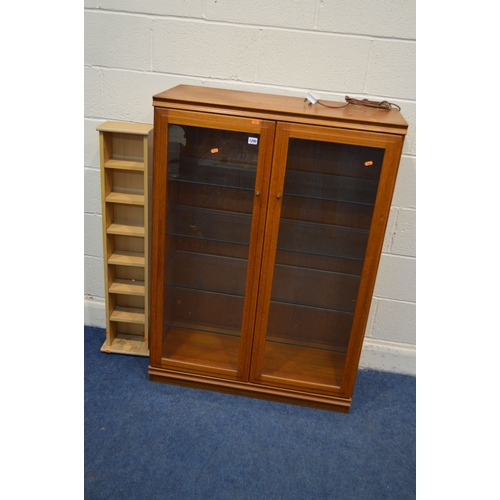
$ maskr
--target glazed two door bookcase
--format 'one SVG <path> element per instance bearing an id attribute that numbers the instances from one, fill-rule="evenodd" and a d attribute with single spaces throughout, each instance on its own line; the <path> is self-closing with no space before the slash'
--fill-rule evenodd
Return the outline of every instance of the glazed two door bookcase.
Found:
<path id="1" fill-rule="evenodd" d="M 185 86 L 179 86 L 154 96 L 154 146 L 149 379 L 159 381 L 347 412 L 350 407 L 384 236 L 407 124 L 398 111 L 349 106 L 338 108 L 308 105 L 300 98 Z"/>

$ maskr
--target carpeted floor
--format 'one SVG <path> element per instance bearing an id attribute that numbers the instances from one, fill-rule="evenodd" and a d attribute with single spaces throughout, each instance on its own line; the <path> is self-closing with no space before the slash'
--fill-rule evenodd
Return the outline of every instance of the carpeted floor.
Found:
<path id="1" fill-rule="evenodd" d="M 416 381 L 414 377 L 364 370 L 359 371 L 350 414 L 344 414 L 150 382 L 147 375 L 148 358 L 102 353 L 100 349 L 105 337 L 105 330 L 85 326 L 85 499 L 164 500 L 226 500 L 293 500 L 318 499 L 353 500 L 414 499 L 416 495 Z"/>

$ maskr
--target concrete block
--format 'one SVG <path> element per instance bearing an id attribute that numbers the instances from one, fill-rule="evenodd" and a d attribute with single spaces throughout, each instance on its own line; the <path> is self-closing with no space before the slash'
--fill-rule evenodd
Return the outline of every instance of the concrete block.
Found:
<path id="1" fill-rule="evenodd" d="M 85 65 L 132 69 L 137 70 L 150 70 L 150 56 L 152 20 L 142 16 L 137 16 L 111 13 L 107 12 L 87 11 L 84 20 L 85 28 L 84 33 L 85 55 Z"/>
<path id="2" fill-rule="evenodd" d="M 104 115 L 111 120 L 129 121 L 139 123 L 153 123 L 153 112 L 152 99 L 154 95 L 179 84 L 196 84 L 197 81 L 187 77 L 158 74 L 153 74 L 123 70 L 103 70 L 103 90 L 105 106 Z"/>
<path id="3" fill-rule="evenodd" d="M 408 256 L 416 256 L 416 210 L 398 209 L 398 215 L 392 233 L 392 240 L 390 253 L 393 254 Z"/>
<path id="4" fill-rule="evenodd" d="M 410 345 L 416 345 L 416 303 L 377 299 L 377 307 L 372 329 L 370 332 L 370 337 L 382 340 L 404 343 Z"/>
<path id="5" fill-rule="evenodd" d="M 142 0 L 139 2 L 136 0 L 100 0 L 101 8 L 108 10 L 112 10 L 126 12 L 133 12 L 147 14 L 152 14 L 166 16 L 180 16 L 200 18 L 203 16 L 203 0 L 167 0 Z"/>
<path id="6" fill-rule="evenodd" d="M 407 134 L 404 141 L 403 150 L 403 154 L 412 155 L 414 156 L 416 153 L 414 146 L 414 138 L 416 127 L 416 101 L 399 101 L 396 99 L 388 98 L 390 101 L 400 105 L 402 109 L 401 108 L 401 112 L 404 118 L 408 122 L 408 127 Z"/>
<path id="7" fill-rule="evenodd" d="M 89 214 L 100 215 L 102 211 L 101 200 L 100 171 L 95 169 L 84 168 L 84 212 Z"/>
<path id="8" fill-rule="evenodd" d="M 99 137 L 99 134 L 95 128 L 106 120 L 84 119 L 84 166 L 89 168 L 100 169 Z"/>
<path id="9" fill-rule="evenodd" d="M 377 306 L 378 304 L 378 299 L 374 298 L 372 298 L 372 300 L 370 308 L 369 315 L 365 331 L 365 337 L 369 337 L 373 327 L 373 323 L 375 318 Z"/>
<path id="10" fill-rule="evenodd" d="M 396 222 L 398 210 L 391 207 L 391 208 L 385 234 L 383 246 L 382 251 L 388 253 L 390 252 L 392 242 L 393 234 L 393 230 Z"/>
<path id="11" fill-rule="evenodd" d="M 207 0 L 205 4 L 205 15 L 206 19 L 211 20 L 265 26 L 287 27 L 305 29 L 314 29 L 316 6 L 317 0 L 290 0 L 286 2 L 270 2 L 266 0 L 256 0 L 249 2 L 246 0 Z"/>
<path id="12" fill-rule="evenodd" d="M 416 95 L 416 46 L 414 42 L 406 42 L 377 40 L 374 41 L 367 73 L 365 91 L 370 94 L 385 96 L 393 98 L 415 99 Z"/>
<path id="13" fill-rule="evenodd" d="M 210 24 L 192 21 L 166 20 L 155 20 L 154 25 L 153 58 L 153 70 L 167 73 L 233 80 L 251 81 L 254 77 L 257 64 L 259 29 L 220 24 Z"/>
<path id="14" fill-rule="evenodd" d="M 403 208 L 416 208 L 416 159 L 413 157 L 408 157 L 402 156 L 400 164 L 392 202 L 392 205 Z"/>
<path id="15" fill-rule="evenodd" d="M 415 155 L 416 153 L 416 129 L 414 128 L 412 132 L 413 132 L 412 137 L 410 137 L 410 147 L 409 151 L 410 153 Z"/>
<path id="16" fill-rule="evenodd" d="M 102 116 L 103 107 L 102 84 L 102 79 L 100 70 L 95 68 L 85 67 L 84 70 L 84 115 L 88 117 L 98 116 Z"/>
<path id="17" fill-rule="evenodd" d="M 226 89 L 269 94 L 300 97 L 305 97 L 306 91 L 302 89 L 284 87 L 277 87 L 273 85 L 269 85 L 260 83 L 231 81 L 226 80 L 220 81 L 204 78 L 200 78 L 198 83 L 194 84 L 200 84 L 209 87 L 221 88 Z"/>
<path id="18" fill-rule="evenodd" d="M 258 67 L 257 82 L 286 86 L 301 87 L 308 90 L 319 89 L 333 91 L 343 91 L 353 93 L 360 93 L 364 91 L 365 78 L 371 43 L 368 39 L 340 36 L 318 33 L 295 32 L 266 29 L 262 34 Z"/>
<path id="19" fill-rule="evenodd" d="M 324 31 L 331 32 L 415 40 L 416 36 L 416 9 L 415 0 L 404 1 L 382 0 L 375 2 L 368 2 L 364 0 L 351 0 L 347 2 L 343 0 L 323 0 L 318 3 L 318 12 L 317 29 Z"/>
<path id="20" fill-rule="evenodd" d="M 104 266 L 102 258 L 84 255 L 84 295 L 87 295 L 104 299 Z"/>
<path id="21" fill-rule="evenodd" d="M 96 257 L 102 259 L 103 255 L 102 234 L 102 217 L 95 214 L 84 214 L 84 255 Z"/>
<path id="22" fill-rule="evenodd" d="M 397 256 L 383 253 L 381 257 L 374 293 L 374 297 L 411 302 L 416 302 L 416 260 L 412 257 Z"/>

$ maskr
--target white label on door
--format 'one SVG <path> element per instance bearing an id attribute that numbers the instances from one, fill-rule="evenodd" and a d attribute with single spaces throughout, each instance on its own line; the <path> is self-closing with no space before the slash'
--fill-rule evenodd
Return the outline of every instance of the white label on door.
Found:
<path id="1" fill-rule="evenodd" d="M 258 143 L 258 138 L 256 137 L 249 137 L 248 140 L 248 144 L 257 145 Z"/>

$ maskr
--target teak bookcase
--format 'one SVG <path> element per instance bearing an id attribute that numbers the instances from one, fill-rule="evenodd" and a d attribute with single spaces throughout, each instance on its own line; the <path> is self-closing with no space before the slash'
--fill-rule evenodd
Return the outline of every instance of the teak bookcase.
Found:
<path id="1" fill-rule="evenodd" d="M 352 105 L 337 109 L 320 105 L 308 106 L 303 99 L 181 85 L 154 96 L 154 152 L 150 358 L 149 377 L 153 380 L 347 412 L 350 405 L 407 123 L 399 112 Z M 329 106 L 339 106 L 343 103 L 324 102 Z"/>
<path id="2" fill-rule="evenodd" d="M 99 132 L 104 271 L 106 313 L 106 339 L 101 350 L 107 352 L 149 356 L 149 246 L 150 196 L 153 126 L 149 124 L 142 124 L 108 121 L 96 127 Z"/>

